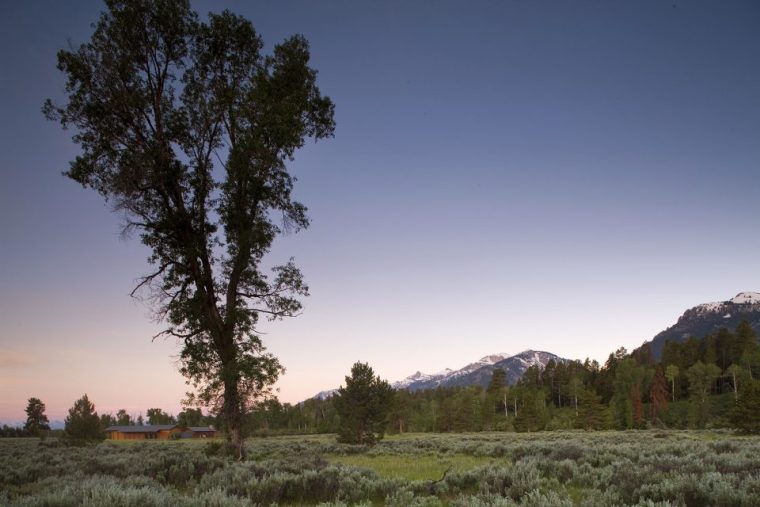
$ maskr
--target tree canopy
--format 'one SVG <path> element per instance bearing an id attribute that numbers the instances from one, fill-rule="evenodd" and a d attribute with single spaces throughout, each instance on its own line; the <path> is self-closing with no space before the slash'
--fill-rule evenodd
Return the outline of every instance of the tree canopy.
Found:
<path id="1" fill-rule="evenodd" d="M 148 420 L 148 424 L 152 425 L 171 424 L 176 422 L 175 418 L 161 409 L 159 408 L 149 408 L 146 412 L 146 416 Z"/>
<path id="2" fill-rule="evenodd" d="M 124 218 L 124 234 L 136 232 L 151 252 L 149 259 L 155 270 L 142 278 L 132 295 L 147 297 L 166 328 L 161 334 L 177 338 L 182 347 L 180 369 L 195 389 L 189 401 L 203 404 L 222 414 L 227 431 L 242 460 L 244 454 L 241 418 L 254 400 L 266 395 L 284 368 L 265 348 L 255 327 L 262 316 L 274 319 L 296 315 L 302 309 L 298 297 L 308 295 L 308 288 L 292 259 L 267 271 L 261 265 L 275 238 L 285 230 L 297 231 L 308 226 L 306 207 L 291 197 L 295 179 L 285 166 L 307 139 L 331 138 L 334 131 L 334 105 L 316 86 L 317 71 L 309 66 L 310 55 L 308 41 L 298 34 L 274 46 L 271 54 L 263 54 L 263 41 L 249 21 L 226 10 L 202 21 L 184 0 L 106 0 L 107 10 L 101 14 L 90 40 L 74 49 L 58 52 L 58 67 L 66 76 L 67 103 L 58 106 L 48 99 L 43 109 L 47 117 L 75 130 L 73 139 L 82 149 L 65 174 L 85 187 L 98 191 Z"/>
<path id="3" fill-rule="evenodd" d="M 50 429 L 48 417 L 45 413 L 45 404 L 38 398 L 33 397 L 28 400 L 28 404 L 25 410 L 27 415 L 27 419 L 24 425 L 24 429 L 34 436 L 42 436 L 44 431 L 49 431 Z"/>
<path id="4" fill-rule="evenodd" d="M 338 431 L 338 441 L 348 443 L 367 444 L 371 445 L 383 438 L 389 414 L 394 398 L 394 392 L 388 382 L 376 377 L 372 368 L 366 363 L 357 362 L 353 365 L 350 376 L 345 377 L 345 387 L 341 387 L 334 398 L 334 404 L 340 418 L 340 425 Z"/>
<path id="5" fill-rule="evenodd" d="M 104 437 L 100 423 L 100 418 L 95 410 L 95 406 L 89 399 L 86 393 L 81 398 L 77 400 L 69 410 L 65 422 L 64 436 L 69 440 L 75 442 L 83 442 L 95 440 L 102 440 Z"/>
<path id="6" fill-rule="evenodd" d="M 760 434 L 760 381 L 750 380 L 745 386 L 739 397 L 734 410 L 731 415 L 731 419 L 734 426 L 744 433 L 749 433 Z"/>

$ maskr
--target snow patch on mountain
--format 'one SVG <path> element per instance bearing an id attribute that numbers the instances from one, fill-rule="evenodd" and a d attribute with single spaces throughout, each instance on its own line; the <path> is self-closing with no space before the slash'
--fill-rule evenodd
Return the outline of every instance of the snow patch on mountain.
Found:
<path id="1" fill-rule="evenodd" d="M 760 293 L 754 292 L 742 292 L 729 301 L 735 304 L 760 304 Z"/>
<path id="2" fill-rule="evenodd" d="M 714 302 L 697 305 L 694 309 L 699 313 L 710 313 L 714 312 L 717 313 L 725 311 L 728 305 L 753 305 L 760 304 L 760 293 L 754 292 L 741 292 L 730 300 L 721 302 Z"/>
<path id="3" fill-rule="evenodd" d="M 709 303 L 700 304 L 694 308 L 699 312 L 717 312 L 722 311 L 725 304 L 724 302 L 713 302 Z"/>
<path id="4" fill-rule="evenodd" d="M 535 365 L 539 365 L 543 367 L 543 363 L 540 354 L 540 352 L 531 350 L 526 350 L 515 356 L 517 358 L 526 366 L 526 369 L 531 366 Z"/>
<path id="5" fill-rule="evenodd" d="M 485 356 L 477 361 L 469 364 L 458 370 L 453 372 L 449 376 L 449 378 L 465 375 L 477 370 L 485 366 L 492 365 L 511 356 L 505 353 L 501 353 L 499 354 L 494 354 Z"/>
<path id="6" fill-rule="evenodd" d="M 317 394 L 312 398 L 316 399 L 323 400 L 330 398 L 335 395 L 338 391 L 337 387 L 336 389 L 333 389 L 322 391 Z"/>
<path id="7" fill-rule="evenodd" d="M 444 370 L 431 374 L 426 374 L 420 371 L 418 371 L 411 375 L 401 380 L 391 384 L 394 389 L 403 389 L 416 382 L 423 382 L 434 381 L 445 378 L 454 371 L 446 367 Z"/>
<path id="8" fill-rule="evenodd" d="M 415 383 L 422 382 L 434 382 L 439 384 L 445 380 L 458 377 L 472 372 L 485 366 L 492 365 L 511 356 L 506 353 L 499 353 L 485 356 L 477 361 L 469 364 L 458 370 L 454 370 L 447 368 L 431 374 L 428 374 L 418 371 L 401 380 L 390 384 L 396 389 L 404 389 Z"/>

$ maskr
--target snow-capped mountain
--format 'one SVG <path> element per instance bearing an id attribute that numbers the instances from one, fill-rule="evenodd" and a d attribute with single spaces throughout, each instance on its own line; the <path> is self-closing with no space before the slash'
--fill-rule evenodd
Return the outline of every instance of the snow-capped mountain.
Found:
<path id="1" fill-rule="evenodd" d="M 454 378 L 469 374 L 483 367 L 491 365 L 510 356 L 505 353 L 486 355 L 477 361 L 469 364 L 458 370 L 453 370 L 448 368 L 432 374 L 426 374 L 419 371 L 403 379 L 392 384 L 395 389 L 408 389 L 415 390 L 421 388 L 414 386 L 425 385 L 434 385 L 436 386 L 449 381 Z"/>
<path id="2" fill-rule="evenodd" d="M 450 387 L 476 385 L 487 386 L 495 369 L 500 368 L 505 371 L 507 384 L 514 384 L 520 379 L 528 368 L 534 365 L 544 368 L 549 361 L 562 362 L 567 360 L 551 353 L 542 351 L 527 350 L 512 356 L 503 355 L 499 360 L 473 367 L 474 363 L 454 373 L 439 383 L 440 387 Z M 421 385 L 407 387 L 411 390 L 431 388 L 429 386 Z"/>
<path id="3" fill-rule="evenodd" d="M 447 368 L 436 373 L 428 374 L 419 371 L 401 380 L 390 384 L 396 389 L 407 389 L 413 391 L 443 387 L 465 386 L 479 384 L 487 387 L 494 369 L 501 368 L 505 370 L 508 383 L 513 384 L 518 381 L 530 366 L 537 365 L 544 367 L 551 359 L 558 362 L 566 360 L 548 352 L 527 350 L 515 355 L 503 353 L 488 355 L 457 370 Z M 325 399 L 335 394 L 337 389 L 319 392 L 314 398 Z"/>
<path id="4" fill-rule="evenodd" d="M 333 396 L 337 393 L 338 389 L 336 388 L 337 389 L 333 389 L 322 391 L 313 396 L 314 399 L 324 400 L 329 398 Z"/>
<path id="5" fill-rule="evenodd" d="M 726 301 L 700 304 L 684 312 L 674 325 L 656 335 L 649 343 L 653 356 L 659 360 L 666 341 L 684 341 L 691 337 L 701 338 L 716 332 L 721 328 L 735 329 L 742 320 L 748 320 L 756 332 L 760 333 L 760 292 L 741 292 L 731 299 Z"/>
<path id="6" fill-rule="evenodd" d="M 434 382 L 442 379 L 454 371 L 446 367 L 446 369 L 440 371 L 432 374 L 428 374 L 418 371 L 399 381 L 394 382 L 392 385 L 395 389 L 400 389 L 407 388 L 408 386 L 418 382 Z"/>
<path id="7" fill-rule="evenodd" d="M 737 296 L 730 300 L 731 303 L 736 304 L 760 304 L 760 293 L 754 292 L 741 292 Z"/>

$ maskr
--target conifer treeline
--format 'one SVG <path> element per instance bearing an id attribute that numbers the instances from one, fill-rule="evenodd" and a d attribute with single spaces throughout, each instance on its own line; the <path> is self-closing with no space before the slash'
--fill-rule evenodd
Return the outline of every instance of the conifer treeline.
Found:
<path id="1" fill-rule="evenodd" d="M 684 342 L 666 342 L 660 362 L 655 361 L 648 343 L 629 354 L 623 347 L 611 354 L 603 365 L 594 360 L 559 362 L 551 361 L 543 368 L 531 366 L 515 386 L 506 386 L 504 371 L 496 369 L 488 387 L 476 386 L 415 391 L 399 390 L 388 418 L 388 432 L 457 432 L 490 430 L 531 431 L 574 428 L 597 429 L 625 429 L 653 427 L 691 428 L 734 427 L 748 431 L 756 431 L 747 421 L 760 419 L 760 347 L 757 336 L 748 321 L 743 321 L 734 332 L 724 329 L 703 338 L 691 338 Z M 339 420 L 331 399 L 310 399 L 298 405 L 282 404 L 273 399 L 261 403 L 248 417 L 247 423 L 253 432 L 336 432 Z"/>

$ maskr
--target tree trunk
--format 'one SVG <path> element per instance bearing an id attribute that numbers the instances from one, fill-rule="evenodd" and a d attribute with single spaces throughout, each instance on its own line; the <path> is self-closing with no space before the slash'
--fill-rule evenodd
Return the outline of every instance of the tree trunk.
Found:
<path id="1" fill-rule="evenodd" d="M 228 424 L 228 439 L 238 461 L 244 461 L 246 457 L 246 453 L 244 445 L 244 438 L 242 437 L 242 433 L 240 425 L 237 421 L 233 422 L 229 419 Z"/>
<path id="2" fill-rule="evenodd" d="M 736 373 L 734 372 L 732 376 L 733 378 L 733 388 L 735 399 L 735 403 L 738 399 L 738 390 L 736 378 Z"/>
<path id="3" fill-rule="evenodd" d="M 246 457 L 242 427 L 242 420 L 241 405 L 239 397 L 237 380 L 233 378 L 225 380 L 224 385 L 224 412 L 227 425 L 227 438 L 235 454 L 238 461 L 244 461 Z"/>

